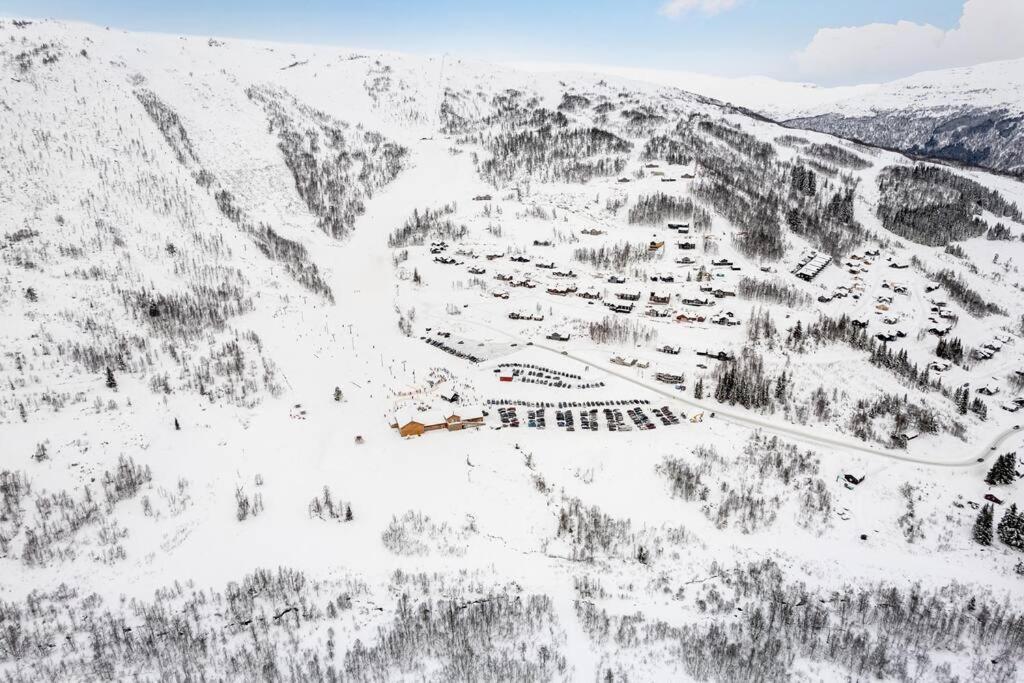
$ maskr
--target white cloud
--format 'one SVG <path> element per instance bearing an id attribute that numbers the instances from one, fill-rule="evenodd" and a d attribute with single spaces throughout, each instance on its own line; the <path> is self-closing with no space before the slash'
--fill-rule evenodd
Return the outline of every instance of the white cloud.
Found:
<path id="1" fill-rule="evenodd" d="M 854 27 L 820 29 L 806 47 L 794 55 L 799 76 L 821 82 L 857 82 L 890 80 L 925 70 L 972 65 L 988 61 L 1024 57 L 1024 38 L 1020 32 L 1024 22 L 1024 0 L 966 0 L 958 26 L 947 31 L 932 25 L 901 21 L 894 24 L 877 23 Z"/>
<path id="2" fill-rule="evenodd" d="M 738 4 L 739 0 L 669 0 L 664 3 L 660 9 L 660 13 L 666 16 L 675 18 L 692 11 L 698 11 L 709 16 L 718 14 L 732 9 Z"/>

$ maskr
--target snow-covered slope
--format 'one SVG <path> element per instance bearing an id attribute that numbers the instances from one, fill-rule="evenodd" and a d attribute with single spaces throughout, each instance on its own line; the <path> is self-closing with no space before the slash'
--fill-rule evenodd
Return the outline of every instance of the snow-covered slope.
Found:
<path id="1" fill-rule="evenodd" d="M 11 680 L 166 678 L 242 680 L 840 680 L 849 678 L 1014 680 L 1019 677 L 1023 521 L 1005 511 L 1023 489 L 1007 457 L 1021 444 L 1016 398 L 1024 388 L 1021 283 L 1024 187 L 1008 177 L 915 164 L 899 154 L 774 124 L 682 90 L 629 78 L 324 47 L 129 33 L 89 25 L 5 20 L 0 27 L 0 583 L 0 670 Z M 985 541 L 986 494 L 1004 530 Z"/>
<path id="2" fill-rule="evenodd" d="M 791 126 L 822 131 L 928 157 L 953 160 L 1016 174 L 1024 173 L 1024 59 L 1019 59 L 923 73 L 881 85 L 855 95 L 808 106 L 798 101 L 773 113 Z"/>

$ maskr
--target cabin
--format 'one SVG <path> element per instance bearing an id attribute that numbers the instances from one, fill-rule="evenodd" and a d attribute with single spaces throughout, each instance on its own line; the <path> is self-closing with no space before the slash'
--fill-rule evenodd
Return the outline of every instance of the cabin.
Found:
<path id="1" fill-rule="evenodd" d="M 696 352 L 697 355 L 725 362 L 734 361 L 735 359 L 734 355 L 725 351 L 711 352 L 706 350 Z"/>
<path id="2" fill-rule="evenodd" d="M 695 315 L 691 315 L 683 313 L 676 317 L 677 322 L 687 323 L 692 322 L 703 323 L 707 319 L 703 316 Z"/>
<path id="3" fill-rule="evenodd" d="M 640 291 L 635 293 L 616 293 L 616 298 L 623 301 L 630 301 L 632 302 L 639 301 L 640 297 Z"/>
<path id="4" fill-rule="evenodd" d="M 485 269 L 478 267 L 472 267 L 468 269 L 469 273 L 476 275 L 481 275 L 486 273 Z"/>
<path id="5" fill-rule="evenodd" d="M 670 355 L 679 355 L 682 349 L 678 346 L 674 347 L 668 345 L 664 345 L 657 350 Z"/>
<path id="6" fill-rule="evenodd" d="M 649 299 L 649 304 L 661 305 L 665 305 L 670 303 L 671 299 L 671 295 L 660 295 L 654 292 L 650 292 Z"/>
<path id="7" fill-rule="evenodd" d="M 628 314 L 632 312 L 635 306 L 632 303 L 628 304 L 621 304 L 609 303 L 611 304 L 606 304 L 610 310 L 616 313 L 624 314 Z"/>
<path id="8" fill-rule="evenodd" d="M 794 270 L 794 274 L 799 278 L 809 282 L 813 279 L 832 262 L 832 257 L 826 254 L 814 253 L 811 257 L 805 260 Z"/>
<path id="9" fill-rule="evenodd" d="M 537 268 L 553 270 L 556 266 L 554 262 L 550 262 L 548 263 L 539 263 L 535 264 Z"/>
<path id="10" fill-rule="evenodd" d="M 549 240 L 534 240 L 532 245 L 537 246 L 548 247 L 552 246 L 552 242 Z"/>
<path id="11" fill-rule="evenodd" d="M 580 297 L 587 300 L 600 300 L 602 297 L 601 293 L 592 291 L 584 291 L 586 292 L 581 292 L 577 295 Z"/>
<path id="12" fill-rule="evenodd" d="M 669 373 L 660 372 L 655 375 L 656 380 L 663 383 L 676 385 L 677 384 L 683 384 L 686 378 L 682 375 L 678 375 Z"/>
<path id="13" fill-rule="evenodd" d="M 668 228 L 674 230 L 686 230 L 690 227 L 688 223 L 670 223 L 666 224 Z"/>
<path id="14" fill-rule="evenodd" d="M 685 305 L 696 306 L 711 306 L 715 305 L 715 302 L 707 299 L 683 298 L 680 302 Z"/>
<path id="15" fill-rule="evenodd" d="M 565 272 L 559 271 L 555 271 L 553 274 L 554 276 L 559 277 L 575 278 L 578 276 L 571 270 Z"/>
<path id="16" fill-rule="evenodd" d="M 712 263 L 713 266 L 732 266 L 733 262 L 728 259 L 723 258 L 721 259 L 713 260 Z"/>
<path id="17" fill-rule="evenodd" d="M 672 314 L 669 309 L 662 309 L 648 308 L 645 313 L 648 317 L 657 318 L 665 318 Z"/>
<path id="18" fill-rule="evenodd" d="M 546 336 L 546 339 L 554 341 L 566 342 L 569 341 L 570 337 L 568 334 L 564 334 L 557 332 L 552 332 Z"/>
<path id="19" fill-rule="evenodd" d="M 493 197 L 489 194 L 478 195 L 473 197 L 473 201 L 491 201 Z"/>
<path id="20" fill-rule="evenodd" d="M 511 261 L 519 263 L 526 263 L 530 262 L 530 258 L 520 255 L 514 256 L 510 258 Z"/>
<path id="21" fill-rule="evenodd" d="M 684 250 L 696 250 L 696 242 L 677 242 L 677 248 Z"/>
<path id="22" fill-rule="evenodd" d="M 510 282 L 513 280 L 513 276 L 505 274 L 496 274 L 495 279 L 499 281 Z"/>
<path id="23" fill-rule="evenodd" d="M 652 252 L 657 251 L 663 248 L 665 243 L 662 241 L 650 241 L 648 249 Z"/>
<path id="24" fill-rule="evenodd" d="M 585 229 L 581 231 L 582 234 L 587 235 L 594 236 L 603 235 L 605 232 L 595 228 L 590 229 Z"/>
<path id="25" fill-rule="evenodd" d="M 611 284 L 623 284 L 627 281 L 624 277 L 612 275 L 608 278 L 607 282 Z"/>
<path id="26" fill-rule="evenodd" d="M 675 263 L 679 265 L 692 265 L 696 262 L 693 258 L 689 257 L 684 257 L 675 260 Z"/>
<path id="27" fill-rule="evenodd" d="M 716 298 L 735 297 L 736 293 L 731 291 L 720 289 L 715 289 L 712 293 Z"/>
<path id="28" fill-rule="evenodd" d="M 978 388 L 978 393 L 989 396 L 993 396 L 999 393 L 1000 389 L 998 386 L 992 383 L 990 383 Z"/>
<path id="29" fill-rule="evenodd" d="M 397 429 L 402 437 L 418 436 L 428 432 L 446 428 L 447 424 L 443 416 L 434 411 L 421 411 L 407 408 L 396 412 L 392 420 L 391 427 Z"/>

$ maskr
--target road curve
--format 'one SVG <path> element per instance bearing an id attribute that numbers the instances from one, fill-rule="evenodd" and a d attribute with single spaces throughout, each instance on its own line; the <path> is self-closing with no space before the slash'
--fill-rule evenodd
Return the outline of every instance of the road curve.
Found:
<path id="1" fill-rule="evenodd" d="M 767 420 L 759 417 L 733 412 L 718 405 L 705 404 L 689 398 L 679 392 L 668 391 L 605 365 L 582 358 L 569 352 L 534 342 L 532 346 L 597 368 L 603 371 L 681 404 L 704 411 L 708 415 L 713 412 L 717 419 L 742 426 L 757 428 L 811 444 L 870 454 L 911 463 L 940 467 L 963 468 L 977 465 L 987 459 L 1004 441 L 1021 432 L 1012 427 L 999 434 L 976 456 L 960 461 L 943 461 L 920 457 L 889 449 L 878 448 L 844 439 L 817 435 L 796 427 Z"/>

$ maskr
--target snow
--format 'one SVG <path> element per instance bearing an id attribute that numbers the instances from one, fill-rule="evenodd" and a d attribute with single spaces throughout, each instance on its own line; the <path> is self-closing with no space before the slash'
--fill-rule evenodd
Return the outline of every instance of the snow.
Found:
<path id="1" fill-rule="evenodd" d="M 841 93 L 762 80 L 719 83 L 682 74 L 486 64 L 333 48 L 129 33 L 72 23 L 40 22 L 21 29 L 5 22 L 0 37 L 60 45 L 60 60 L 18 76 L 6 60 L 0 90 L 3 167 L 0 267 L 0 378 L 0 467 L 28 474 L 36 497 L 23 500 L 27 524 L 37 522 L 40 492 L 68 491 L 77 500 L 125 455 L 151 468 L 153 480 L 102 516 L 123 533 L 114 545 L 91 523 L 56 545 L 76 552 L 35 566 L 22 561 L 23 529 L 1 557 L 0 599 L 13 603 L 66 584 L 116 610 L 179 582 L 196 591 L 220 590 L 258 568 L 293 567 L 322 584 L 309 599 L 321 605 L 346 581 L 366 584 L 351 617 L 311 621 L 300 637 L 319 652 L 328 627 L 335 628 L 339 653 L 377 642 L 380 628 L 401 616 L 400 595 L 471 600 L 493 594 L 550 596 L 558 629 L 549 635 L 569 661 L 565 679 L 589 680 L 615 664 L 657 678 L 695 678 L 671 652 L 650 655 L 591 638 L 577 614 L 581 579 L 599 577 L 610 596 L 592 599 L 614 616 L 638 614 L 676 626 L 712 623 L 693 603 L 700 589 L 728 583 L 712 570 L 773 559 L 790 579 L 824 591 L 885 581 L 941 589 L 960 583 L 1021 608 L 1013 549 L 975 545 L 970 534 L 991 456 L 1020 447 L 1019 417 L 990 401 L 988 421 L 957 415 L 950 400 L 912 388 L 847 346 L 824 346 L 802 355 L 761 343 L 768 371 L 786 370 L 803 401 L 820 385 L 833 398 L 833 419 L 757 413 L 712 399 L 715 363 L 696 351 L 743 352 L 752 313 L 767 308 L 781 329 L 841 314 L 868 320 L 871 335 L 888 328 L 876 308 L 878 296 L 894 296 L 888 311 L 909 334 L 899 345 L 922 367 L 935 358 L 930 326 L 926 271 L 890 269 L 888 260 L 952 268 L 1008 314 L 976 319 L 951 300 L 965 348 L 1004 339 L 994 359 L 942 372 L 945 386 L 994 384 L 1013 397 L 1012 371 L 1024 369 L 1019 272 L 1024 243 L 974 239 L 963 244 L 972 271 L 941 250 L 908 243 L 884 231 L 874 213 L 880 169 L 909 161 L 891 152 L 868 150 L 873 166 L 857 172 L 856 216 L 876 237 L 881 254 L 856 275 L 834 262 L 808 283 L 789 274 L 810 243 L 790 233 L 782 262 L 761 264 L 736 250 L 733 226 L 716 214 L 693 255 L 714 274 L 708 283 L 685 280 L 698 272 L 667 251 L 623 269 L 624 283 L 573 257 L 577 247 L 676 240 L 665 226 L 631 226 L 606 200 L 662 191 L 690 197 L 693 179 L 667 184 L 643 170 L 639 143 L 628 156 L 624 190 L 614 175 L 580 184 L 526 180 L 495 189 L 476 172 L 479 140 L 439 133 L 437 111 L 446 88 L 477 114 L 491 113 L 495 95 L 515 87 L 554 108 L 568 89 L 727 118 L 766 142 L 792 132 L 676 90 L 694 90 L 717 99 L 785 97 L 791 106 L 813 107 Z M 300 195 L 276 133 L 244 90 L 263 83 L 283 87 L 300 102 L 409 148 L 400 174 L 369 197 L 353 231 L 340 241 L 327 236 Z M 304 247 L 334 293 L 335 305 L 302 287 L 219 212 L 213 198 L 178 160 L 133 94 L 138 86 L 152 91 L 177 112 L 203 167 L 229 189 L 248 216 Z M 163 339 L 131 316 L 116 287 L 177 291 L 223 278 L 249 293 L 252 307 L 191 338 Z M 571 282 L 583 293 L 668 293 L 677 314 L 683 297 L 711 297 L 699 285 L 735 291 L 741 276 L 763 277 L 762 265 L 814 302 L 793 308 L 735 297 L 715 299 L 704 324 L 612 312 L 600 301 L 548 295 L 546 288 Z M 963 421 L 964 435 L 922 433 L 902 451 L 853 438 L 843 417 L 882 392 L 936 404 L 943 419 Z M 106 342 L 106 326 L 149 339 L 153 364 L 136 372 L 117 370 L 117 390 L 58 351 L 76 341 Z M 437 264 L 426 246 L 390 249 L 387 237 L 413 213 L 452 202 L 469 235 L 448 248 L 463 265 Z M 185 365 L 236 339 L 244 345 L 245 400 L 212 400 L 185 386 Z M 574 560 L 582 542 L 558 531 L 560 513 L 574 498 L 630 525 L 630 535 L 591 561 Z M 815 452 L 817 473 L 790 482 L 756 471 L 745 448 L 757 434 Z M 716 450 L 711 499 L 686 501 L 672 495 L 662 468 L 668 457 L 694 464 L 702 447 Z M 746 534 L 736 519 L 715 523 L 727 483 L 778 500 L 777 519 Z M 391 424 L 422 406 L 430 413 L 488 411 L 483 427 L 402 439 Z M 550 368 L 603 386 L 581 389 L 499 381 L 495 368 L 511 362 Z M 548 404 L 545 430 L 526 427 L 528 406 L 517 406 L 521 427 L 502 427 L 494 400 Z M 963 73 L 947 84 L 960 92 L 969 80 L 997 100 L 1015 66 Z M 558 403 L 597 403 L 598 429 L 566 429 L 555 425 Z M 350 522 L 311 518 L 308 505 L 326 486 L 354 512 Z M 594 341 L 587 330 L 609 317 L 654 334 L 611 343 Z M 825 518 L 804 517 L 801 497 L 820 479 L 832 499 Z M 1024 206 L 1024 189 L 1014 180 L 971 170 L 965 173 Z M 899 520 L 907 508 L 908 483 L 924 536 L 909 543 Z M 420 542 L 416 552 L 395 552 L 381 537 L 397 526 Z M 807 656 L 793 666 L 837 678 L 846 670 Z M 633 430 L 610 432 L 602 411 L 614 401 Z M 236 518 L 236 495 L 262 500 L 263 510 L 242 521 Z M 422 337 L 481 355 L 478 364 L 439 351 Z M 535 281 L 536 289 L 512 287 L 493 279 L 499 271 Z M 638 430 L 626 412 L 638 404 L 656 428 Z M 969 676 L 971 653 L 949 653 L 956 673 Z M 658 372 L 686 375 L 685 390 L 655 381 Z M 24 674 L 24 663 L 0 650 L 0 669 Z M 816 296 L 842 288 L 861 294 L 819 304 Z M 664 404 L 682 419 L 666 426 L 652 412 Z M 578 278 L 560 278 L 536 263 L 550 261 Z M 544 321 L 509 320 L 511 311 L 544 314 Z M 712 325 L 710 317 L 728 312 L 740 326 Z M 8 237 L 23 227 L 41 233 L 21 243 Z M 999 490 L 1009 500 L 1020 500 L 1020 483 Z M 30 459 L 39 443 L 48 443 L 49 460 Z M 808 140 L 846 145 L 828 135 L 807 132 Z M 172 389 L 153 391 L 153 380 L 164 373 Z M 59 410 L 40 396 L 71 396 Z M 842 483 L 849 472 L 866 478 L 852 489 Z M 649 565 L 636 560 L 641 543 L 653 554 Z M 650 282 L 654 273 L 673 273 L 675 283 Z M 118 545 L 124 558 L 107 561 L 102 553 Z M 436 678 L 423 669 L 403 672 L 407 678 Z M 568 343 L 544 338 L 555 330 L 570 334 Z M 706 397 L 693 397 L 697 378 L 705 380 Z M 454 391 L 462 398 L 458 408 L 441 399 Z M 709 267 L 719 257 L 742 269 Z M 615 356 L 639 361 L 629 368 L 611 362 Z M 906 296 L 882 285 L 899 281 Z"/>

